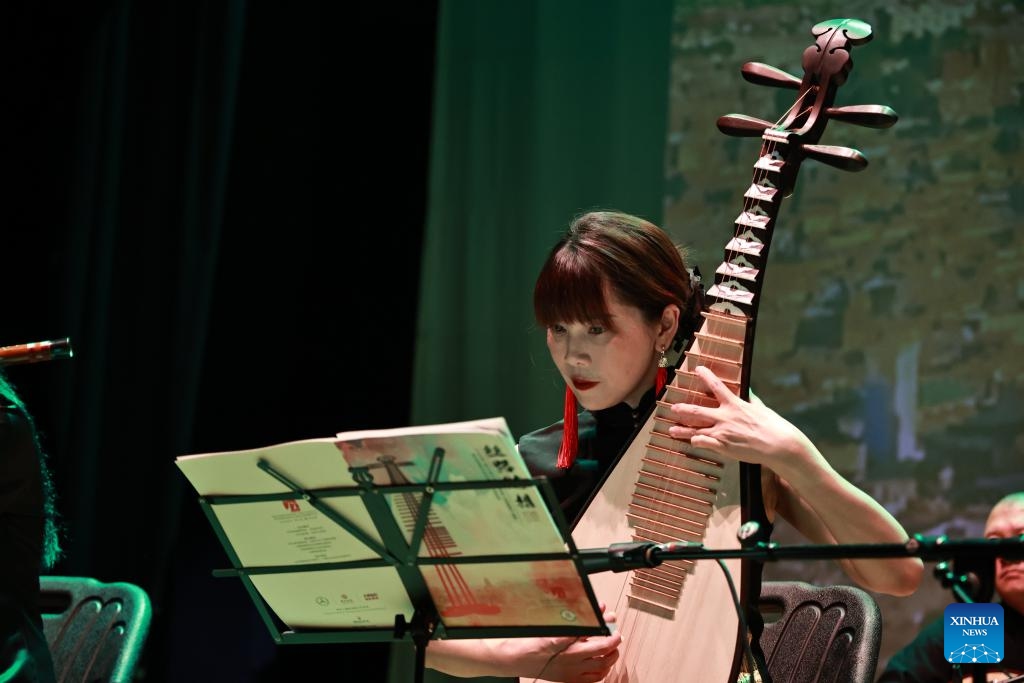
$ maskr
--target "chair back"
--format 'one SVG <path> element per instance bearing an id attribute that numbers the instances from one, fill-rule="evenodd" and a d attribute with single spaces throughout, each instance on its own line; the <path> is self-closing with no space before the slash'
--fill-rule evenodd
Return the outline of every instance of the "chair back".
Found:
<path id="1" fill-rule="evenodd" d="M 857 587 L 845 585 L 818 586 L 799 581 L 764 581 L 758 606 L 766 622 L 760 642 L 772 683 L 873 683 L 881 640 L 881 616 L 877 604 L 870 594 Z"/>
<path id="2" fill-rule="evenodd" d="M 95 681 L 107 681 L 125 683 L 131 681 L 148 634 L 151 617 L 151 606 L 148 594 L 139 585 L 123 582 L 104 583 L 91 577 L 40 576 L 42 613 L 44 631 L 53 659 L 58 683 L 85 683 Z"/>

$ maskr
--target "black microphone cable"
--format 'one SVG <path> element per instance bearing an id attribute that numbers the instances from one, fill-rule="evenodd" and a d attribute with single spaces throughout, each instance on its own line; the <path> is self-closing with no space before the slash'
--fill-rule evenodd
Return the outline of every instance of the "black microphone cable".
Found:
<path id="1" fill-rule="evenodd" d="M 716 558 L 717 564 L 721 567 L 729 588 L 736 610 L 740 625 L 740 635 L 750 671 L 750 683 L 754 682 L 754 676 L 758 669 L 757 664 L 750 646 L 750 637 L 749 628 L 745 616 L 745 611 L 742 606 L 730 572 L 724 561 L 720 558 Z"/>

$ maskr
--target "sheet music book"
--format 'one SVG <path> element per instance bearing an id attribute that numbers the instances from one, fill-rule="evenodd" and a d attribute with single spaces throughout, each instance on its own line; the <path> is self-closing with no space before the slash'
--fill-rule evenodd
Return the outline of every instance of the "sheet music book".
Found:
<path id="1" fill-rule="evenodd" d="M 565 559 L 420 564 L 423 579 L 446 627 L 565 626 L 600 626 L 591 591 L 568 556 L 565 541 L 518 451 L 504 417 L 456 423 L 340 433 L 332 437 L 289 442 L 256 449 L 179 456 L 175 462 L 202 498 L 209 500 L 215 526 L 243 569 L 283 567 L 282 571 L 248 575 L 270 609 L 292 629 L 388 627 L 399 613 L 410 621 L 415 607 L 396 568 L 379 561 L 381 555 L 299 495 L 282 495 L 296 492 L 258 465 L 261 460 L 303 491 L 307 491 L 378 544 L 386 545 L 359 492 L 369 480 L 382 491 L 406 545 L 396 551 L 408 553 L 423 497 L 422 490 L 407 485 L 426 484 L 436 452 L 444 454 L 435 481 L 442 483 L 522 480 L 524 485 L 434 491 L 418 554 L 419 558 L 463 558 L 477 556 L 560 553 Z M 303 570 L 302 565 L 331 564 L 327 569 Z M 405 486 L 404 492 L 387 493 L 389 488 Z M 365 479 L 361 488 L 355 473 Z"/>

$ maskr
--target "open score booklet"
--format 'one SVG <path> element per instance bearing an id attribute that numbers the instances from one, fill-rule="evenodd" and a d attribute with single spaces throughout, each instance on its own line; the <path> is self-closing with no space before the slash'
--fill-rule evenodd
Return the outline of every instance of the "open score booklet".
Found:
<path id="1" fill-rule="evenodd" d="M 456 423 L 340 433 L 333 437 L 296 441 L 254 449 L 179 456 L 176 464 L 211 510 L 211 520 L 240 569 L 274 568 L 273 572 L 247 574 L 266 604 L 290 629 L 377 628 L 393 626 L 398 613 L 411 621 L 414 607 L 399 572 L 369 546 L 314 506 L 302 493 L 307 492 L 381 546 L 386 546 L 361 494 L 367 485 L 381 489 L 394 522 L 404 535 L 404 544 L 387 549 L 400 558 L 406 558 L 423 500 L 422 488 L 388 494 L 388 487 L 426 484 L 438 449 L 443 456 L 436 483 L 523 480 L 524 486 L 437 490 L 433 495 L 418 554 L 418 558 L 459 558 L 496 555 L 561 553 L 565 559 L 423 564 L 418 568 L 445 627 L 600 626 L 589 588 L 568 556 L 568 547 L 520 456 L 504 417 Z M 325 569 L 292 571 L 308 564 L 329 564 Z M 261 461 L 298 490 L 258 466 Z"/>

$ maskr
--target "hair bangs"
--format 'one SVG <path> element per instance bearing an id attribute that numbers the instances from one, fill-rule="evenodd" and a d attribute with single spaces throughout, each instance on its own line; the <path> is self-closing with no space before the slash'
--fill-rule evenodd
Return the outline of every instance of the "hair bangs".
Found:
<path id="1" fill-rule="evenodd" d="M 604 279 L 598 265 L 592 260 L 582 258 L 575 249 L 564 248 L 552 255 L 537 280 L 534 293 L 534 310 L 536 321 L 546 327 L 559 323 L 598 323 L 610 328 L 611 322 L 604 293 Z"/>

